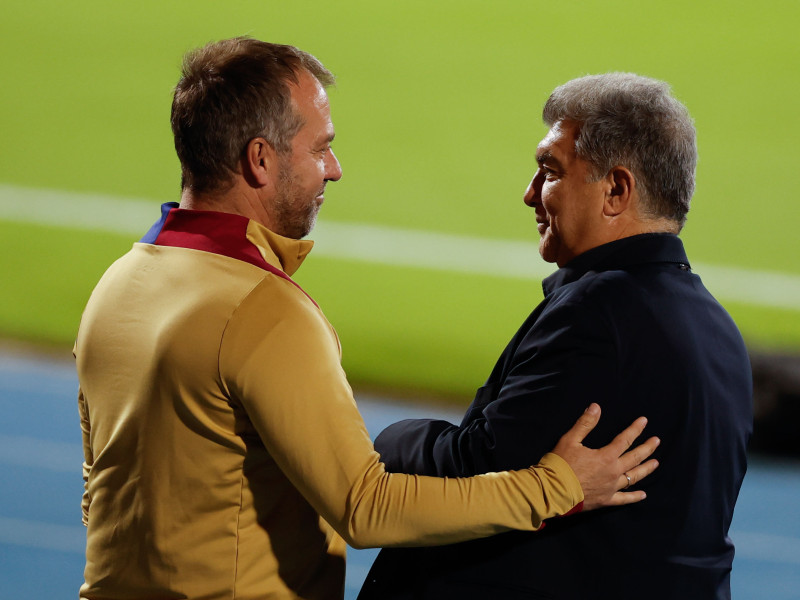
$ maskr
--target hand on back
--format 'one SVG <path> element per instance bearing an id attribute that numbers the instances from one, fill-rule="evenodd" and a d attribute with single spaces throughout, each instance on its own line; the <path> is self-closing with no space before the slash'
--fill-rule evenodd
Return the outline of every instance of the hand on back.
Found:
<path id="1" fill-rule="evenodd" d="M 553 452 L 565 460 L 573 470 L 581 484 L 584 495 L 584 511 L 602 507 L 623 505 L 641 501 L 646 497 L 645 492 L 640 490 L 627 492 L 621 491 L 637 483 L 657 469 L 658 463 L 654 458 L 643 463 L 655 450 L 661 441 L 656 437 L 652 437 L 633 449 L 628 450 L 643 431 L 647 423 L 647 419 L 643 417 L 638 418 L 607 445 L 598 449 L 592 449 L 581 444 L 586 436 L 592 431 L 599 421 L 601 411 L 597 404 L 592 403 L 569 431 L 560 439 Z"/>

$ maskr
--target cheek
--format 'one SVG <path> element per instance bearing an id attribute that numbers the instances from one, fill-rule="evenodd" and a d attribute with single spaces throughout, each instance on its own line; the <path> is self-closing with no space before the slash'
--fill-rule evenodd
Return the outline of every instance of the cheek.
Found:
<path id="1" fill-rule="evenodd" d="M 561 204 L 558 195 L 555 190 L 551 188 L 547 190 L 543 189 L 541 196 L 541 203 L 547 215 L 547 217 L 552 224 L 560 219 L 562 215 Z"/>
<path id="2" fill-rule="evenodd" d="M 319 177 L 325 170 L 324 161 L 317 157 L 313 157 L 306 161 L 295 170 L 300 174 L 304 180 L 310 180 Z"/>
<path id="3" fill-rule="evenodd" d="M 563 195 L 561 181 L 559 180 L 555 180 L 549 181 L 545 179 L 541 186 L 540 193 L 541 203 L 549 210 L 554 209 L 559 205 L 561 196 Z"/>
<path id="4" fill-rule="evenodd" d="M 318 161 L 311 165 L 310 165 L 305 174 L 305 180 L 309 187 L 318 187 L 325 177 L 325 167 L 323 161 Z"/>

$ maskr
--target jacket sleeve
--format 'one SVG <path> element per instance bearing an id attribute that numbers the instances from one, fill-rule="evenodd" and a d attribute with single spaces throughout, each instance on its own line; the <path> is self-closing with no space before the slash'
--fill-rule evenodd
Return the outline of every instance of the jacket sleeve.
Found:
<path id="1" fill-rule="evenodd" d="M 462 479 L 431 478 L 387 473 L 371 442 L 340 364 L 340 351 L 336 334 L 317 307 L 288 283 L 269 280 L 254 290 L 239 306 L 226 331 L 220 353 L 220 374 L 232 397 L 241 402 L 265 446 L 284 474 L 321 516 L 353 547 L 404 545 L 439 545 L 490 535 L 511 529 L 536 530 L 544 519 L 568 512 L 583 499 L 580 485 L 568 465 L 556 455 L 548 455 L 535 467 Z"/>
<path id="2" fill-rule="evenodd" d="M 487 383 L 479 389 L 461 424 L 457 425 L 437 420 L 406 420 L 389 426 L 376 438 L 375 445 L 389 471 L 442 476 L 466 476 L 503 469 L 514 469 L 539 460 L 574 423 L 589 404 L 594 401 L 609 408 L 617 389 L 617 358 L 612 330 L 599 312 L 584 303 L 562 302 L 548 307 L 528 329 L 523 328 L 507 348 Z M 594 447 L 607 443 L 613 436 L 613 420 L 601 417 L 601 422 L 584 443 Z"/>

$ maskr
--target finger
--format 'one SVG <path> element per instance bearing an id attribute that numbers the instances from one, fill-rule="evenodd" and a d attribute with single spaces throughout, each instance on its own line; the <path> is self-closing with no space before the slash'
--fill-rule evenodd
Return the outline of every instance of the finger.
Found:
<path id="1" fill-rule="evenodd" d="M 607 506 L 617 506 L 635 503 L 644 500 L 646 497 L 646 493 L 640 489 L 635 491 L 627 492 L 616 492 L 611 498 Z"/>
<path id="2" fill-rule="evenodd" d="M 644 417 L 639 417 L 629 426 L 614 438 L 614 439 L 608 446 L 618 452 L 617 456 L 621 456 L 626 451 L 641 434 L 647 424 L 647 419 Z"/>
<path id="3" fill-rule="evenodd" d="M 635 448 L 627 452 L 620 457 L 620 466 L 626 471 L 632 469 L 650 456 L 651 456 L 660 443 L 660 439 L 656 437 L 652 437 Z"/>
<path id="4" fill-rule="evenodd" d="M 658 460 L 652 459 L 645 463 L 627 471 L 623 476 L 624 482 L 622 487 L 628 487 L 628 482 L 627 477 L 630 477 L 630 485 L 634 485 L 652 473 L 659 465 Z"/>
<path id="5" fill-rule="evenodd" d="M 590 432 L 592 431 L 599 421 L 601 411 L 599 405 L 595 403 L 591 403 L 568 432 L 562 437 L 568 439 L 572 443 L 581 443 Z"/>

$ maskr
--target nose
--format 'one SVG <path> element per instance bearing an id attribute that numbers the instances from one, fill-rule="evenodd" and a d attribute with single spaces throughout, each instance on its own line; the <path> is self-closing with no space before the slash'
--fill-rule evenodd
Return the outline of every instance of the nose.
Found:
<path id="1" fill-rule="evenodd" d="M 524 202 L 528 207 L 533 207 L 540 203 L 541 180 L 542 178 L 541 171 L 538 169 L 527 188 L 523 197 Z"/>
<path id="2" fill-rule="evenodd" d="M 341 179 L 343 172 L 340 164 L 332 148 L 327 153 L 325 168 L 326 170 L 325 175 L 325 179 L 329 181 L 337 181 Z"/>

